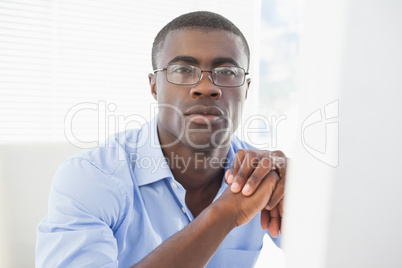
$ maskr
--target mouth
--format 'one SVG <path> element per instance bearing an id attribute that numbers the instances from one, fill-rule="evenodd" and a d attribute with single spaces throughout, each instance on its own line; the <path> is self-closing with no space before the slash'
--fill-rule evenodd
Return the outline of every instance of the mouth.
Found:
<path id="1" fill-rule="evenodd" d="M 200 106 L 194 106 L 187 110 L 184 114 L 189 120 L 191 122 L 196 124 L 205 125 L 209 125 L 218 123 L 218 122 L 223 120 L 224 114 L 224 112 L 219 108 L 215 106 L 204 106 L 198 105 Z"/>

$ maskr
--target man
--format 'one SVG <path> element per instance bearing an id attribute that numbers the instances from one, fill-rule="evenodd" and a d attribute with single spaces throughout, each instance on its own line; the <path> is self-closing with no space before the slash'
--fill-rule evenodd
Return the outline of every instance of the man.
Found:
<path id="1" fill-rule="evenodd" d="M 239 123 L 237 109 L 242 109 L 251 80 L 246 78 L 249 64 L 249 49 L 245 38 L 235 25 L 221 16 L 210 12 L 193 12 L 178 17 L 164 27 L 155 38 L 152 53 L 154 73 L 149 75 L 151 91 L 159 106 L 159 116 L 138 130 L 132 130 L 119 134 L 111 146 L 84 152 L 62 164 L 55 176 L 50 195 L 48 216 L 39 224 L 36 259 L 38 267 L 250 267 L 254 265 L 262 245 L 262 238 L 269 226 L 272 236 L 278 236 L 286 166 L 283 153 L 255 150 L 232 135 Z"/>

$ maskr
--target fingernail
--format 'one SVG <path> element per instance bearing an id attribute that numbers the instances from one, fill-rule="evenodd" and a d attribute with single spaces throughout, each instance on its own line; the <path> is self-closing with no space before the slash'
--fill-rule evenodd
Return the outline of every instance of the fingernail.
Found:
<path id="1" fill-rule="evenodd" d="M 234 182 L 231 186 L 231 190 L 237 192 L 239 189 L 239 184 L 236 182 Z"/>
<path id="2" fill-rule="evenodd" d="M 266 210 L 270 210 L 272 208 L 267 204 L 265 207 Z"/>
<path id="3" fill-rule="evenodd" d="M 249 193 L 251 188 L 249 184 L 246 184 L 243 189 L 242 192 L 244 194 L 248 194 Z"/>
<path id="4" fill-rule="evenodd" d="M 231 173 L 227 179 L 228 183 L 231 184 L 233 182 L 234 178 L 234 177 Z"/>

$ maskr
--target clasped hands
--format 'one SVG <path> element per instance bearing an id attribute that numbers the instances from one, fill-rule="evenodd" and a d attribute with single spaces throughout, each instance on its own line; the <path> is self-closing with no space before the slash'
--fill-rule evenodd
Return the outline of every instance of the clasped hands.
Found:
<path id="1" fill-rule="evenodd" d="M 245 150 L 238 150 L 235 157 L 233 165 L 225 174 L 225 178 L 226 182 L 229 186 L 232 193 L 242 193 L 244 196 L 249 197 L 259 190 L 264 192 L 264 199 L 259 200 L 269 200 L 261 211 L 261 227 L 265 230 L 269 229 L 271 237 L 277 237 L 281 228 L 283 209 L 283 205 L 286 175 L 287 159 L 283 152 L 279 151 Z M 260 189 L 263 183 L 264 189 Z"/>

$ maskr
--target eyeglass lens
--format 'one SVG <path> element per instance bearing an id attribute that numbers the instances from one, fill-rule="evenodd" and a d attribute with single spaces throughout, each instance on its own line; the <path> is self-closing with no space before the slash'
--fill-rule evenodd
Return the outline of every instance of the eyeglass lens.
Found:
<path id="1" fill-rule="evenodd" d="M 200 80 L 202 76 L 202 72 L 209 72 L 213 74 L 211 76 L 214 83 L 219 86 L 223 86 L 234 87 L 243 85 L 245 78 L 245 72 L 243 68 L 231 66 L 225 67 L 226 66 L 214 68 L 210 71 L 203 71 L 198 67 L 190 65 L 169 65 L 167 69 L 167 79 L 170 83 L 182 85 L 190 85 L 197 84 Z"/>

